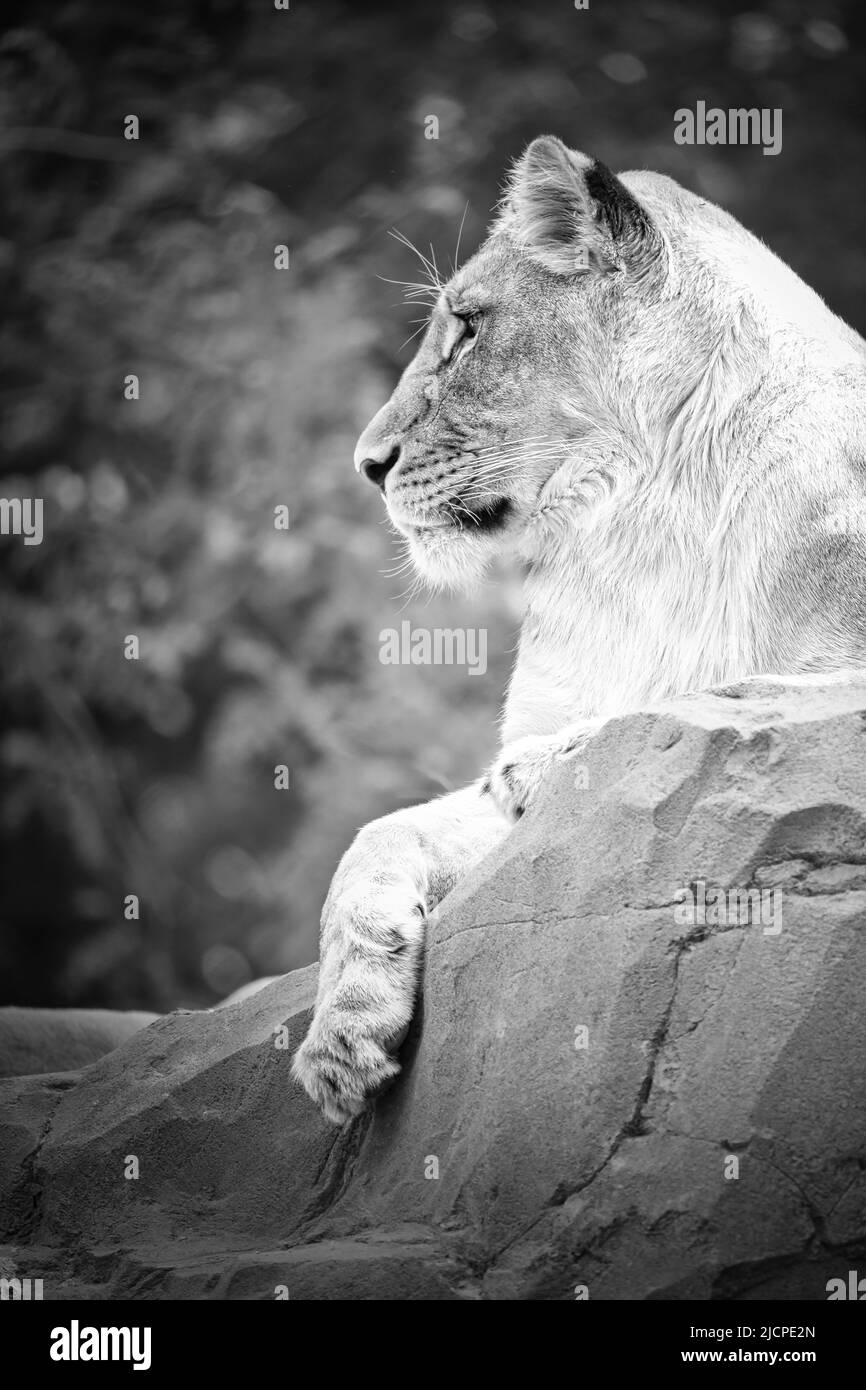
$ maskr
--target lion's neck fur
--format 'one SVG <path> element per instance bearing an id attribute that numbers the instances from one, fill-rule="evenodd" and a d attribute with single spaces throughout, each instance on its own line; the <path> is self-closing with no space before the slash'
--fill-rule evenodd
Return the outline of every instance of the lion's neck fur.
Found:
<path id="1" fill-rule="evenodd" d="M 762 672 L 832 669 L 866 660 L 866 618 L 862 609 L 864 538 L 847 542 L 845 568 L 853 557 L 849 590 L 816 602 L 815 571 L 832 575 L 826 519 L 835 506 L 866 506 L 863 476 L 851 467 L 851 450 L 866 456 L 864 428 L 853 442 L 839 427 L 840 409 L 862 368 L 853 334 L 839 343 L 838 322 L 821 304 L 823 344 L 789 326 L 776 328 L 744 308 L 729 316 L 700 372 L 669 399 L 639 390 L 640 370 L 598 383 L 593 405 L 575 410 L 580 446 L 546 486 L 532 525 L 524 628 L 504 716 L 503 741 L 595 716 L 607 717 L 675 694 Z"/>

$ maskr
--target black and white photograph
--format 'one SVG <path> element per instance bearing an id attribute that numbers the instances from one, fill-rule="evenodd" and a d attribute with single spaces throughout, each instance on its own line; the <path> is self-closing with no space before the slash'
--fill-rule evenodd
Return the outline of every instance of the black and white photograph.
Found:
<path id="1" fill-rule="evenodd" d="M 855 1321 L 825 1304 L 866 1301 L 866 134 L 866 8 L 854 0 L 452 0 L 431 6 L 340 0 L 8 0 L 0 29 L 0 642 L 0 1325 L 29 1369 L 74 1375 L 101 1361 L 162 1377 L 188 1363 L 181 1305 L 202 1304 L 195 1326 L 231 1340 L 249 1302 L 568 1302 L 580 1346 L 623 1344 L 622 1369 L 722 1362 L 830 1366 Z M 255 1322 L 277 1351 L 296 1319 L 276 1309 Z"/>

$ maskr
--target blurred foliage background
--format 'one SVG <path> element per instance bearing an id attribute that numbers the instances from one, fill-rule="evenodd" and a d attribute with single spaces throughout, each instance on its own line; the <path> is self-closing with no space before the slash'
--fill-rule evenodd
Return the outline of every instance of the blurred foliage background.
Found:
<path id="1" fill-rule="evenodd" d="M 468 780 L 489 758 L 519 621 L 516 577 L 504 577 L 473 600 L 411 596 L 378 498 L 351 470 L 353 441 L 411 356 L 412 312 L 383 278 L 418 278 L 412 255 L 387 235 L 394 226 L 448 264 L 465 210 L 464 253 L 482 238 L 504 166 L 533 135 L 550 130 L 618 168 L 655 167 L 724 205 L 783 256 L 862 332 L 866 325 L 861 109 L 866 6 L 789 0 L 753 6 L 694 0 L 593 0 L 584 12 L 566 0 L 406 5 L 213 0 L 118 6 L 115 0 L 7 1 L 0 45 L 0 278 L 2 282 L 2 496 L 43 497 L 46 535 L 41 547 L 2 538 L 0 1002 L 151 1007 L 203 1006 L 251 978 L 292 968 L 315 958 L 319 909 L 336 862 L 360 823 Z M 417 625 L 488 627 L 489 669 L 484 680 L 459 669 L 381 666 L 378 632 L 407 618 Z M 672 112 L 696 103 L 783 108 L 783 151 L 675 146 Z M 291 791 L 274 790 L 274 766 L 289 765 Z M 290 246 L 291 270 L 274 269 L 275 244 Z M 125 635 L 140 636 L 141 660 L 124 660 Z M 140 117 L 140 140 L 123 140 L 125 115 Z M 123 378 L 140 376 L 140 400 L 124 400 Z M 274 507 L 289 505 L 291 529 L 274 529 Z M 123 918 L 128 893 L 140 895 L 140 920 Z M 426 116 L 439 117 L 439 140 L 424 138 Z"/>

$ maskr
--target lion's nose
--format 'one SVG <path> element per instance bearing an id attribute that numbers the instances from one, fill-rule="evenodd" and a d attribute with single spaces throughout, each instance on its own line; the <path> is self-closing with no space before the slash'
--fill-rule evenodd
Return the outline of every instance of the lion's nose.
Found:
<path id="1" fill-rule="evenodd" d="M 359 444 L 359 449 L 356 455 L 356 467 L 368 480 L 384 490 L 386 477 L 399 460 L 401 446 L 388 438 L 374 444 L 367 444 L 362 440 Z"/>

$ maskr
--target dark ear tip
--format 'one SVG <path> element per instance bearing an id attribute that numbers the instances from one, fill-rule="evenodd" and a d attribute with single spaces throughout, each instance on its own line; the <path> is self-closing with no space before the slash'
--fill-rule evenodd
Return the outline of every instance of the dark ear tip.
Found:
<path id="1" fill-rule="evenodd" d="M 651 222 L 645 210 L 607 166 L 599 160 L 593 160 L 585 176 L 586 187 L 589 194 L 599 207 L 603 209 L 613 236 L 619 237 L 629 230 L 634 235 L 647 236 L 651 234 Z"/>

